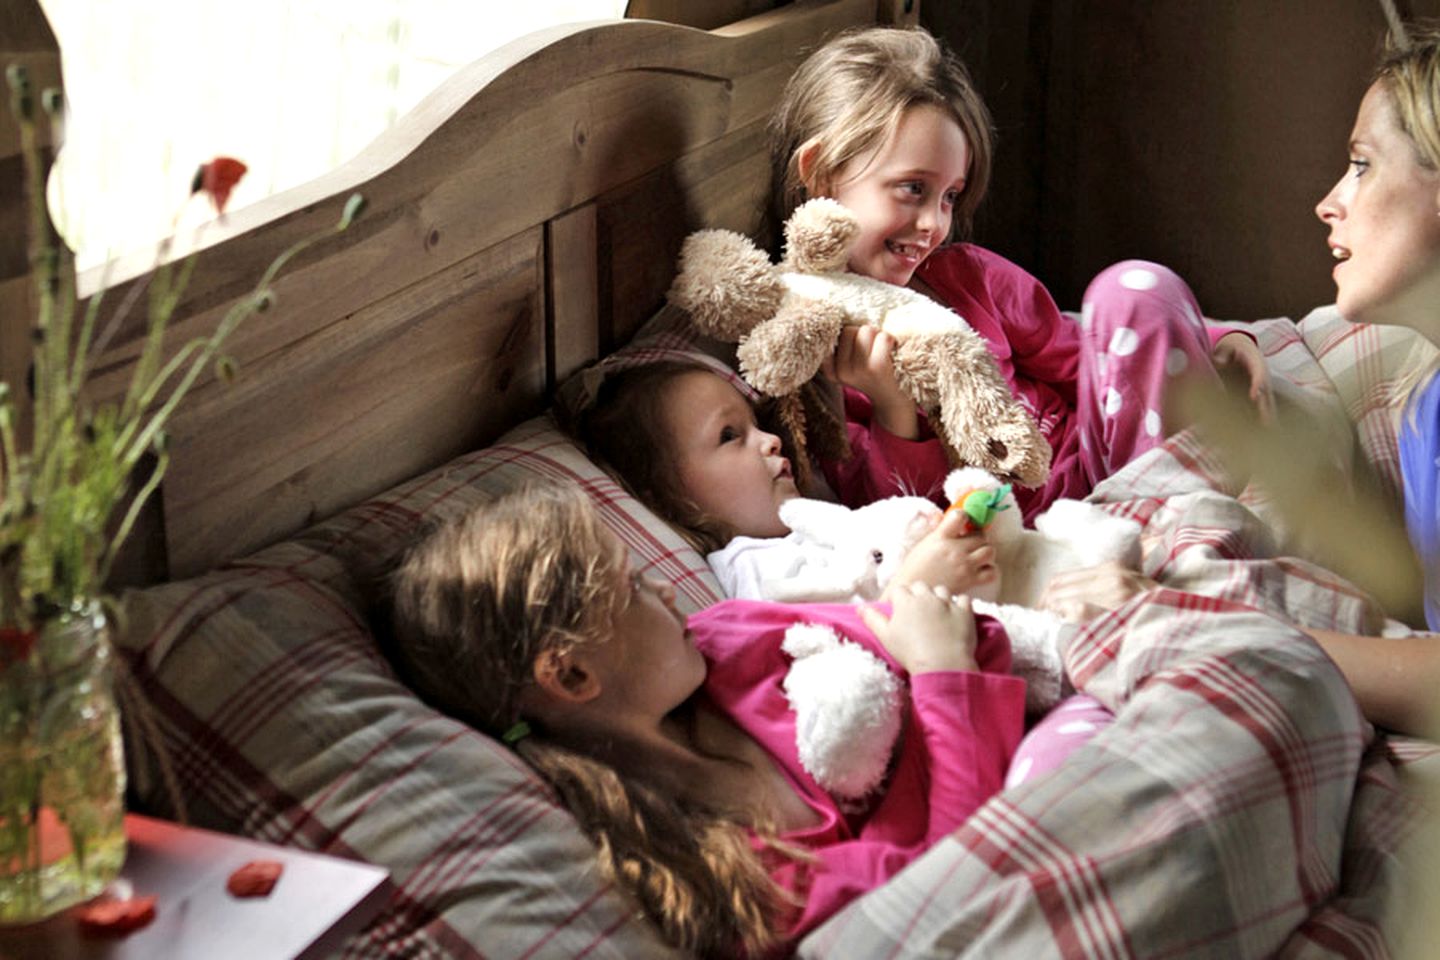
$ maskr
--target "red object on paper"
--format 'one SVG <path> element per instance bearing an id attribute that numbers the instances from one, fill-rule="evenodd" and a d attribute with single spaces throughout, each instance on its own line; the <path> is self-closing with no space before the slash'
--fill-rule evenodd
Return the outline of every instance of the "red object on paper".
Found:
<path id="1" fill-rule="evenodd" d="M 85 936 L 108 937 L 124 936 L 149 924 L 155 917 L 156 896 L 150 895 L 125 899 L 99 899 L 75 909 L 75 918 L 80 930 Z"/>
<path id="2" fill-rule="evenodd" d="M 211 162 L 201 165 L 192 182 L 191 194 L 203 191 L 209 196 L 218 213 L 223 213 L 231 192 L 241 179 L 248 169 L 244 163 L 231 157 L 217 156 Z"/>
<path id="3" fill-rule="evenodd" d="M 259 897 L 268 896 L 283 871 L 283 865 L 280 861 L 256 860 L 248 863 L 233 872 L 227 880 L 227 890 L 236 897 Z"/>

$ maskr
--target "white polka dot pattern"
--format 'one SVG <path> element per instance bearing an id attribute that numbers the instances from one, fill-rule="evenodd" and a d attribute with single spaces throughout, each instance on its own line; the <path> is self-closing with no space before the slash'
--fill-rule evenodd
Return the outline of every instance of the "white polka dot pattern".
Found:
<path id="1" fill-rule="evenodd" d="M 1083 720 L 1076 720 L 1064 724 L 1058 727 L 1056 733 L 1063 735 L 1078 735 L 1091 733 L 1097 729 L 1095 725 L 1089 721 Z"/>
<path id="2" fill-rule="evenodd" d="M 1109 353 L 1117 357 L 1124 357 L 1132 355 L 1138 348 L 1140 338 L 1136 331 L 1127 327 L 1119 327 L 1114 330 L 1108 349 Z"/>
<path id="3" fill-rule="evenodd" d="M 1167 354 L 1165 364 L 1165 371 L 1168 376 L 1176 376 L 1185 370 L 1188 366 L 1188 358 L 1184 350 L 1180 348 L 1172 348 Z"/>
<path id="4" fill-rule="evenodd" d="M 1146 433 L 1151 437 L 1155 437 L 1159 435 L 1161 428 L 1161 418 L 1158 412 L 1152 409 L 1146 412 L 1144 420 L 1144 428 Z"/>
<path id="5" fill-rule="evenodd" d="M 1104 402 L 1104 411 L 1107 416 L 1113 416 L 1120 411 L 1123 405 L 1123 399 L 1120 393 L 1112 387 L 1107 389 Z"/>
<path id="6" fill-rule="evenodd" d="M 1153 271 L 1143 268 L 1132 268 L 1124 272 L 1119 278 L 1119 283 L 1128 289 L 1140 291 L 1152 289 L 1159 283 L 1159 278 Z"/>

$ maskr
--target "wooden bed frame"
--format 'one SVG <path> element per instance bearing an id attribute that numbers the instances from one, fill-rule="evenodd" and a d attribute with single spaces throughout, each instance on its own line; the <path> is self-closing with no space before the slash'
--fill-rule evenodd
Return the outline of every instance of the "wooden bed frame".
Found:
<path id="1" fill-rule="evenodd" d="M 235 382 L 201 381 L 172 421 L 169 473 L 124 566 L 123 583 L 140 583 L 188 576 L 278 540 L 321 518 L 494 439 L 504 429 L 542 409 L 557 381 L 626 339 L 662 302 L 682 237 L 702 225 L 764 234 L 769 173 L 764 124 L 778 89 L 805 51 L 836 30 L 870 22 L 915 23 L 916 3 L 867 0 L 809 0 L 708 31 L 645 21 L 565 26 L 523 37 L 463 69 L 354 160 L 320 179 L 232 213 L 206 230 L 195 274 L 171 330 L 174 344 L 207 333 L 291 242 L 332 228 L 353 191 L 366 197 L 365 213 L 348 231 L 317 243 L 286 268 L 274 284 L 276 307 L 246 321 L 227 344 L 241 371 Z M 94 388 L 104 396 L 122 391 L 141 345 L 143 316 L 128 319 L 97 367 Z M 153 251 L 111 266 L 112 304 L 156 261 Z M 95 274 L 80 278 L 82 291 L 100 284 Z"/>

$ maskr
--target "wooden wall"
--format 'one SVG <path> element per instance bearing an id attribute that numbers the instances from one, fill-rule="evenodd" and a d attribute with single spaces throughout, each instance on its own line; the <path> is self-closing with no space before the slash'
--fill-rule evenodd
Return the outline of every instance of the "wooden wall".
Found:
<path id="1" fill-rule="evenodd" d="M 1189 279 L 1208 315 L 1232 319 L 1297 315 L 1334 298 L 1324 229 L 1312 209 L 1344 170 L 1346 140 L 1386 28 L 1381 6 L 1372 0 L 985 0 L 953 3 L 923 3 L 920 21 L 963 55 L 994 113 L 1000 135 L 994 187 L 977 223 L 977 240 L 1022 263 L 1050 286 L 1062 308 L 1077 308 L 1088 280 L 1105 265 L 1131 256 L 1159 260 Z M 1440 17 L 1440 0 L 1399 0 L 1401 14 Z"/>

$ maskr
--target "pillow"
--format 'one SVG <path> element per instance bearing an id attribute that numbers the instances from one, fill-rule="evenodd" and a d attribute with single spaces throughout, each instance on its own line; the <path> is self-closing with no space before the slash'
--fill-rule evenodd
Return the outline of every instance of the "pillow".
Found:
<path id="1" fill-rule="evenodd" d="M 483 955 L 487 957 L 667 957 L 671 952 L 629 902 L 597 879 L 591 846 L 545 785 L 510 750 L 431 709 L 399 682 L 366 623 L 384 592 L 383 580 L 424 523 L 456 516 L 526 478 L 544 478 L 582 486 L 630 549 L 635 564 L 675 583 L 680 607 L 691 612 L 721 598 L 720 590 L 700 555 L 580 453 L 544 416 L 515 427 L 492 446 L 423 475 L 270 548 L 199 577 L 126 594 L 121 653 L 143 696 L 195 825 L 374 863 L 391 870 L 392 895 L 380 914 L 347 945 L 357 955 Z M 173 815 L 156 758 L 131 710 L 126 719 L 133 790 L 145 809 Z"/>

